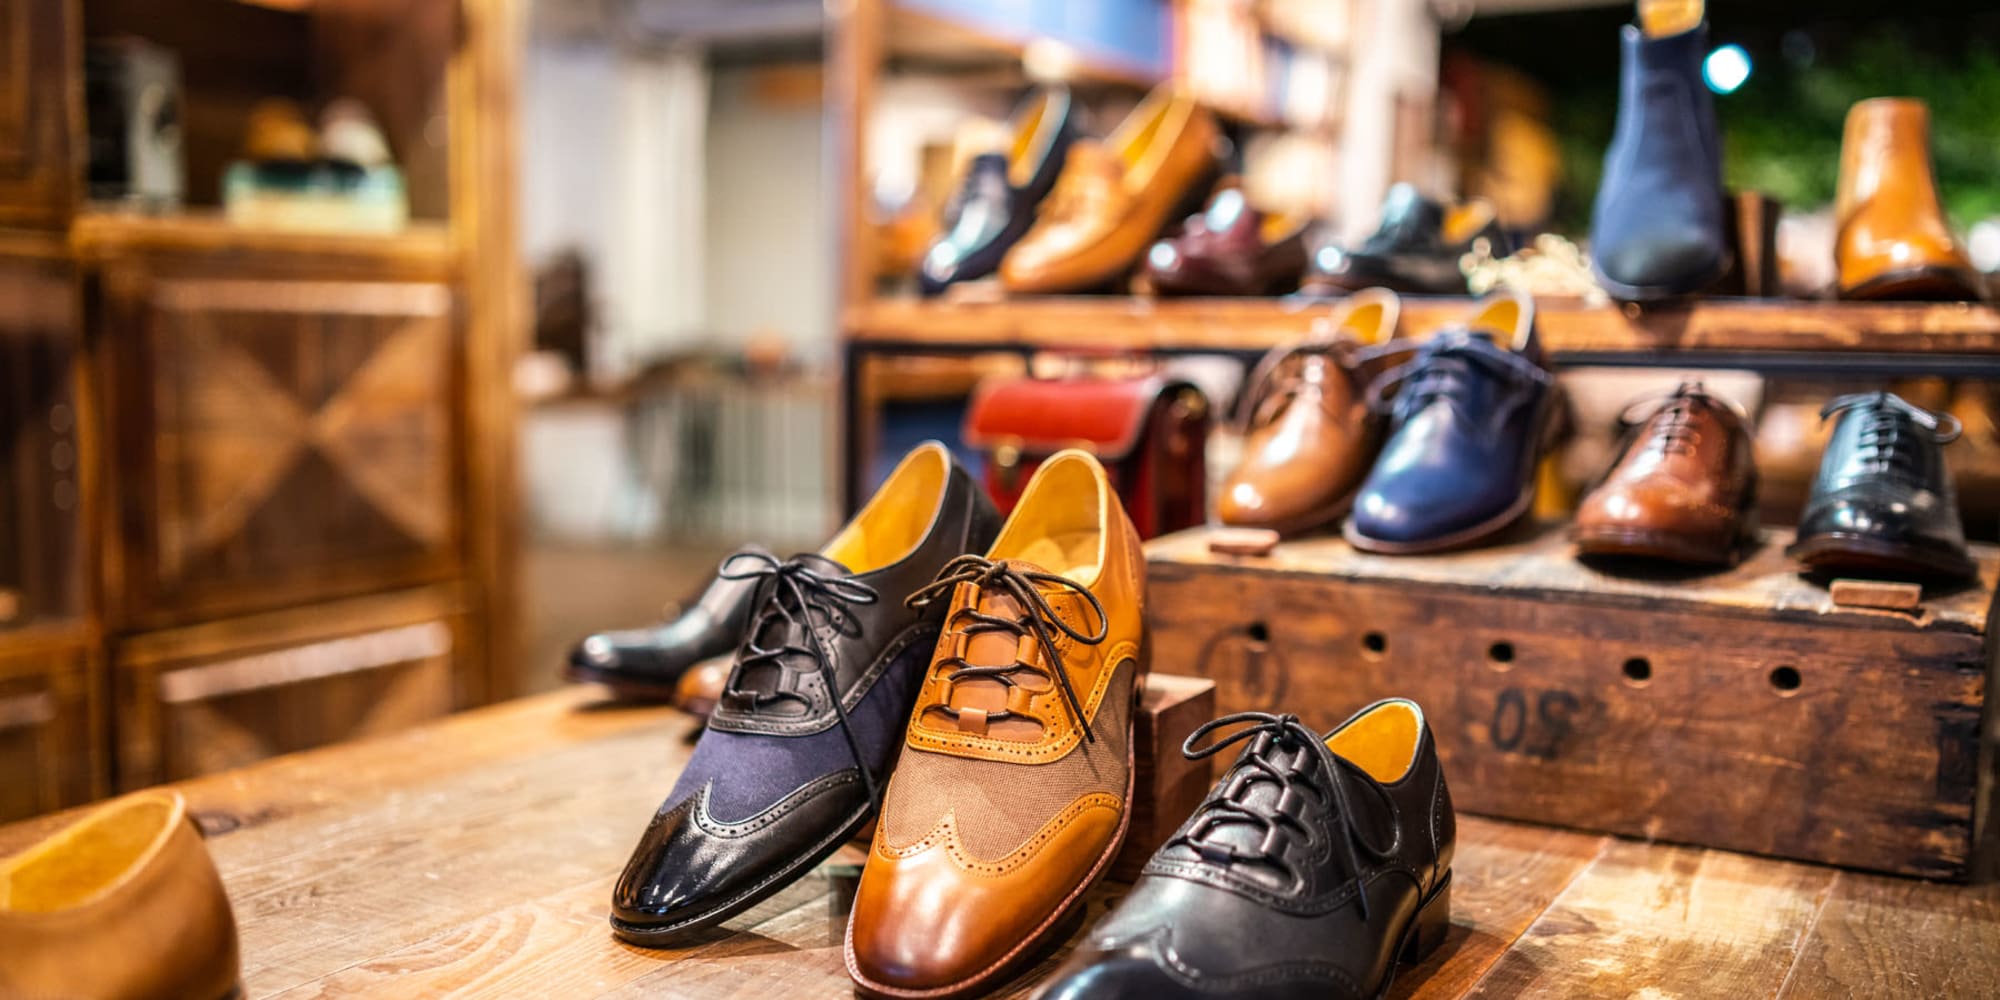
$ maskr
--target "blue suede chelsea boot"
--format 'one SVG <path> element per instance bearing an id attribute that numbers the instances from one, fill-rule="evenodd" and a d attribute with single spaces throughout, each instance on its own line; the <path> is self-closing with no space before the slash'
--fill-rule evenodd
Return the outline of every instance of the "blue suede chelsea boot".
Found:
<path id="1" fill-rule="evenodd" d="M 1709 44 L 1706 23 L 1696 23 L 1690 30 L 1652 38 L 1635 25 L 1624 28 L 1619 116 L 1595 203 L 1591 235 L 1591 258 L 1596 279 L 1613 297 L 1626 301 L 1651 301 L 1694 293 L 1716 282 L 1729 268 L 1731 257 L 1726 229 L 1719 138 L 1712 96 L 1702 81 L 1701 64 Z"/>

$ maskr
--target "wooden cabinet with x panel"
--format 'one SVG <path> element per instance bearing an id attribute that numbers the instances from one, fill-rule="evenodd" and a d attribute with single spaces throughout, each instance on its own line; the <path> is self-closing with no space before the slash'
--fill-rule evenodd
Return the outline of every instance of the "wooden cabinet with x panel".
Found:
<path id="1" fill-rule="evenodd" d="M 142 0 L 20 0 L 0 14 L 0 820 L 410 724 L 514 691 L 511 361 L 519 343 L 522 287 L 513 245 L 512 83 L 522 10 L 516 0 L 318 0 L 310 5 L 188 0 L 169 13 Z M 313 112 L 337 100 L 367 102 L 408 182 L 409 222 L 398 231 L 254 228 L 229 221 L 219 172 L 236 157 L 251 108 L 273 97 Z M 84 201 L 86 141 L 108 124 L 84 97 L 85 48 L 111 38 L 176 56 L 187 175 L 183 200 L 170 204 Z"/>

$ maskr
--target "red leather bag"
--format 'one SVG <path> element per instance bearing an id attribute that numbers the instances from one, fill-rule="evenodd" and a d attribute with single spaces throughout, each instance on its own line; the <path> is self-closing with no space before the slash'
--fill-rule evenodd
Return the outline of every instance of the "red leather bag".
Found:
<path id="1" fill-rule="evenodd" d="M 988 379 L 973 394 L 962 430 L 963 441 L 986 454 L 985 487 L 1003 513 L 1011 510 L 1031 475 L 1043 460 L 1065 448 L 1076 447 L 1093 453 L 1104 465 L 1142 539 L 1201 524 L 1205 518 L 1205 450 L 1211 411 L 1203 394 L 1192 383 L 1156 374 L 1139 378 Z"/>

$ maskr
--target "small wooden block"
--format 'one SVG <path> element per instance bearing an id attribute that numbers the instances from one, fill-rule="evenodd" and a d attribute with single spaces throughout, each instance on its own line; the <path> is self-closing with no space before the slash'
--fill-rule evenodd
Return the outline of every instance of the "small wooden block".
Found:
<path id="1" fill-rule="evenodd" d="M 1215 682 L 1201 678 L 1155 674 L 1148 676 L 1134 727 L 1135 753 L 1134 798 L 1128 838 L 1109 875 L 1124 882 L 1134 879 L 1160 845 L 1173 834 L 1201 802 L 1213 782 L 1211 760 L 1189 761 L 1182 753 L 1183 742 L 1194 729 L 1216 717 Z"/>
<path id="2" fill-rule="evenodd" d="M 1835 605 L 1901 611 L 1915 611 L 1922 605 L 1922 586 L 1915 583 L 1852 579 L 1835 579 L 1830 586 L 1830 595 Z"/>
<path id="3" fill-rule="evenodd" d="M 1269 556 L 1281 539 L 1278 532 L 1266 529 L 1234 528 L 1221 528 L 1211 531 L 1208 538 L 1209 551 L 1219 554 L 1251 556 Z"/>

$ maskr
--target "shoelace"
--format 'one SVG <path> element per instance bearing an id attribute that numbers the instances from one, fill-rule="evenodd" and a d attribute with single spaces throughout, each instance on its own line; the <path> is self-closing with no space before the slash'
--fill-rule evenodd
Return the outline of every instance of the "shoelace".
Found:
<path id="1" fill-rule="evenodd" d="M 1865 421 L 1857 438 L 1858 457 L 1873 469 L 1921 485 L 1925 461 L 1918 434 L 1926 435 L 1938 445 L 1949 444 L 1960 436 L 1963 426 L 1957 417 L 1922 409 L 1887 391 L 1843 395 L 1829 401 L 1820 412 L 1823 421 L 1849 409 L 1861 409 L 1857 417 Z"/>
<path id="2" fill-rule="evenodd" d="M 880 594 L 870 586 L 850 578 L 826 575 L 799 556 L 783 561 L 765 552 L 737 552 L 724 560 L 718 575 L 731 580 L 756 580 L 765 595 L 747 632 L 735 666 L 725 686 L 724 698 L 753 712 L 760 707 L 788 699 L 810 704 L 810 700 L 797 692 L 780 690 L 768 693 L 739 690 L 736 685 L 746 668 L 772 662 L 782 668 L 787 657 L 804 656 L 813 660 L 872 803 L 878 800 L 879 785 L 864 757 L 841 698 L 832 654 L 815 625 L 812 613 L 817 612 L 838 632 L 845 635 L 859 624 L 848 606 L 874 604 Z M 789 624 L 788 632 L 801 632 L 810 638 L 810 646 L 788 643 L 766 649 L 756 644 L 773 620 Z M 733 568 L 739 561 L 754 563 L 754 569 Z"/>
<path id="3" fill-rule="evenodd" d="M 1322 737 L 1291 714 L 1278 715 L 1252 711 L 1223 716 L 1198 727 L 1183 744 L 1183 755 L 1191 760 L 1203 760 L 1236 743 L 1255 737 L 1260 738 L 1241 754 L 1223 784 L 1224 791 L 1204 802 L 1183 832 L 1170 839 L 1166 846 L 1186 845 L 1205 860 L 1215 864 L 1269 864 L 1297 883 L 1304 878 L 1283 857 L 1282 844 L 1285 829 L 1310 837 L 1307 826 L 1284 807 L 1298 789 L 1327 807 L 1334 839 L 1342 848 L 1363 920 L 1369 917 L 1362 857 L 1384 860 L 1400 848 L 1401 822 L 1396 803 L 1376 781 L 1357 766 L 1333 753 Z M 1344 767 L 1378 794 L 1391 813 L 1392 842 L 1384 848 L 1370 843 L 1357 827 L 1346 784 L 1339 776 Z M 1262 844 L 1250 852 L 1208 838 L 1217 828 L 1232 824 L 1248 825 L 1262 834 Z M 1271 751 L 1296 745 L 1309 748 L 1320 769 L 1281 766 L 1271 758 Z M 1277 784 L 1281 793 L 1274 806 L 1259 808 L 1242 803 L 1250 787 L 1261 780 Z M 1198 743 L 1214 731 L 1243 723 L 1254 723 L 1201 748 Z"/>
<path id="4" fill-rule="evenodd" d="M 1018 685 L 1011 675 L 1024 670 L 1047 674 L 1062 693 L 1068 707 L 1088 741 L 1095 739 L 1058 649 L 1055 630 L 1079 642 L 1096 646 L 1108 636 L 1108 621 L 1101 603 L 1086 587 L 1057 574 L 1022 570 L 975 554 L 964 554 L 947 563 L 932 581 L 911 594 L 904 604 L 912 610 L 921 610 L 937 600 L 948 600 L 959 584 L 969 583 L 982 590 L 995 589 L 1013 598 L 1027 613 L 1018 619 L 988 614 L 969 604 L 956 614 L 972 621 L 962 631 L 969 636 L 985 633 L 1004 633 L 1018 638 L 1033 634 L 1050 668 L 1044 671 L 1021 661 L 1001 666 L 972 664 L 956 654 L 941 661 L 955 668 L 946 679 L 954 684 L 962 679 L 993 678 L 1010 688 Z M 1083 597 L 1094 611 L 1099 625 L 1094 634 L 1083 633 L 1062 620 L 1037 585 L 1046 584 L 1071 590 Z M 988 722 L 1011 717 L 1012 713 L 1003 710 L 988 715 Z M 937 707 L 956 720 L 958 711 L 945 704 Z M 948 620 L 944 627 L 948 633 L 957 623 Z"/>
<path id="5" fill-rule="evenodd" d="M 1472 376 L 1481 371 L 1516 384 L 1529 383 L 1544 387 L 1554 384 L 1552 374 L 1514 351 L 1494 344 L 1491 340 L 1462 329 L 1443 331 L 1416 345 L 1407 340 L 1396 340 L 1360 351 L 1361 360 L 1412 353 L 1415 357 L 1382 373 L 1367 387 L 1367 405 L 1373 413 L 1392 415 L 1399 424 L 1440 398 L 1457 409 Z M 1471 418 L 1461 410 L 1459 415 Z"/>
<path id="6" fill-rule="evenodd" d="M 1324 358 L 1329 366 L 1340 371 L 1351 370 L 1359 346 L 1348 338 L 1314 338 L 1267 354 L 1247 378 L 1240 399 L 1236 421 L 1241 432 L 1246 432 L 1267 423 L 1283 411 L 1286 402 L 1299 393 L 1308 381 L 1304 362 L 1288 370 L 1286 364 L 1295 359 Z"/>
<path id="7" fill-rule="evenodd" d="M 1691 425 L 1696 404 L 1703 401 L 1725 407 L 1747 422 L 1747 417 L 1733 402 L 1708 393 L 1699 381 L 1682 382 L 1670 394 L 1645 396 L 1628 403 L 1618 416 L 1617 422 L 1621 430 L 1628 433 L 1661 418 L 1652 427 L 1651 439 L 1667 454 L 1689 453 L 1700 437 Z"/>

